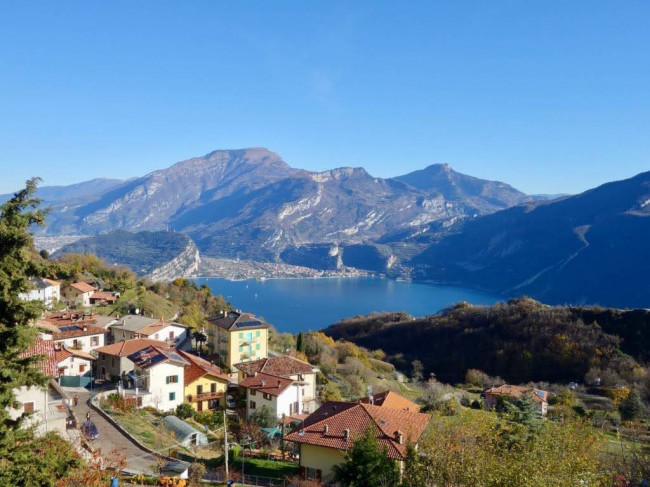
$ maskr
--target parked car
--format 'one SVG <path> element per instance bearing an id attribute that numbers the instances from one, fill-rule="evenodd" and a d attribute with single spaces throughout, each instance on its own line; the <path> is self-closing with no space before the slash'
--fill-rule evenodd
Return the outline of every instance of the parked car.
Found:
<path id="1" fill-rule="evenodd" d="M 98 430 L 95 425 L 92 421 L 88 420 L 82 424 L 81 431 L 84 436 L 89 440 L 94 440 L 98 438 L 99 434 Z"/>

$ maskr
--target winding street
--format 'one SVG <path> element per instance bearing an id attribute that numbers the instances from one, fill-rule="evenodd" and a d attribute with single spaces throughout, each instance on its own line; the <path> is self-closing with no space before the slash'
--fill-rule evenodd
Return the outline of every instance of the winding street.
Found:
<path id="1" fill-rule="evenodd" d="M 79 398 L 78 405 L 71 407 L 80 425 L 86 420 L 86 416 L 89 411 L 91 420 L 96 426 L 99 433 L 99 438 L 93 441 L 93 446 L 100 451 L 102 456 L 108 460 L 114 459 L 114 455 L 123 456 L 126 460 L 125 470 L 148 474 L 154 473 L 158 466 L 156 458 L 151 454 L 134 443 L 118 429 L 90 406 L 91 393 L 83 388 L 65 388 L 72 398 L 76 393 Z"/>

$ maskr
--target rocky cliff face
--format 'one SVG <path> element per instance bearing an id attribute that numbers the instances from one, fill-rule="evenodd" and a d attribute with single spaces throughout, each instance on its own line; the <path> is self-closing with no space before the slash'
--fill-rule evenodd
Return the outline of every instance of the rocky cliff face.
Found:
<path id="1" fill-rule="evenodd" d="M 184 277 L 189 277 L 196 274 L 199 268 L 200 262 L 200 253 L 194 242 L 190 241 L 187 246 L 177 257 L 155 269 L 146 276 L 155 281 L 170 281 L 177 278 Z"/>
<path id="2" fill-rule="evenodd" d="M 270 151 L 258 148 L 232 151 L 219 151 L 178 163 L 170 167 L 124 183 L 105 192 L 87 204 L 57 203 L 48 221 L 50 234 L 94 234 L 119 229 L 132 231 L 172 229 L 190 236 L 204 255 L 219 258 L 238 258 L 280 263 L 284 256 L 314 266 L 348 265 L 320 256 L 320 246 L 354 246 L 347 253 L 349 259 L 368 267 L 386 269 L 389 257 L 399 258 L 400 253 L 377 247 L 375 243 L 389 236 L 447 227 L 459 220 L 487 213 L 529 199 L 506 184 L 476 179 L 456 173 L 447 166 L 429 168 L 422 174 L 413 174 L 395 179 L 374 178 L 362 168 L 344 167 L 316 173 L 292 168 Z"/>

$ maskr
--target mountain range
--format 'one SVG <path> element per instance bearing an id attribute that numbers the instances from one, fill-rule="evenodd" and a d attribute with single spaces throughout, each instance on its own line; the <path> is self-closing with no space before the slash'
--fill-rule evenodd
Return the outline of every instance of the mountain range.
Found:
<path id="1" fill-rule="evenodd" d="M 341 246 L 371 245 L 370 252 L 383 256 L 378 266 L 385 271 L 392 253 L 391 248 L 378 248 L 373 245 L 385 236 L 429 228 L 444 228 L 461 219 L 476 217 L 532 199 L 506 184 L 482 180 L 457 173 L 447 165 L 430 166 L 421 174 L 412 173 L 396 179 L 375 178 L 361 168 L 344 167 L 322 172 L 311 172 L 290 167 L 277 155 L 265 149 L 253 149 L 219 151 L 177 163 L 169 168 L 99 190 L 85 200 L 60 198 L 51 202 L 52 209 L 45 232 L 50 235 L 80 234 L 92 235 L 115 230 L 139 231 L 168 229 L 185 233 L 195 241 L 201 252 L 208 256 L 274 261 L 315 265 L 323 252 L 334 257 L 329 265 L 341 265 Z"/>
<path id="2" fill-rule="evenodd" d="M 216 151 L 131 180 L 97 180 L 68 187 L 38 189 L 52 208 L 44 235 L 96 235 L 121 229 L 132 232 L 168 230 L 189 235 L 204 256 L 286 263 L 322 269 L 335 269 L 344 266 L 471 287 L 509 296 L 527 294 L 552 303 L 599 303 L 615 306 L 648 306 L 650 288 L 646 281 L 650 264 L 645 247 L 650 235 L 650 173 L 644 173 L 628 180 L 610 183 L 576 196 L 562 196 L 552 200 L 524 194 L 505 183 L 484 180 L 456 172 L 448 164 L 438 164 L 395 178 L 375 178 L 362 168 L 344 167 L 321 172 L 312 172 L 291 167 L 276 154 L 262 148 Z"/>

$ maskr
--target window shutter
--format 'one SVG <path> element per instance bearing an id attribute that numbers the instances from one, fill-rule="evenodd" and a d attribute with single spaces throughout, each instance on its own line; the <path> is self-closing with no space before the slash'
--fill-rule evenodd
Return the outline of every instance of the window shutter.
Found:
<path id="1" fill-rule="evenodd" d="M 169 384 L 170 382 L 170 376 L 167 376 L 166 379 L 166 384 Z"/>

